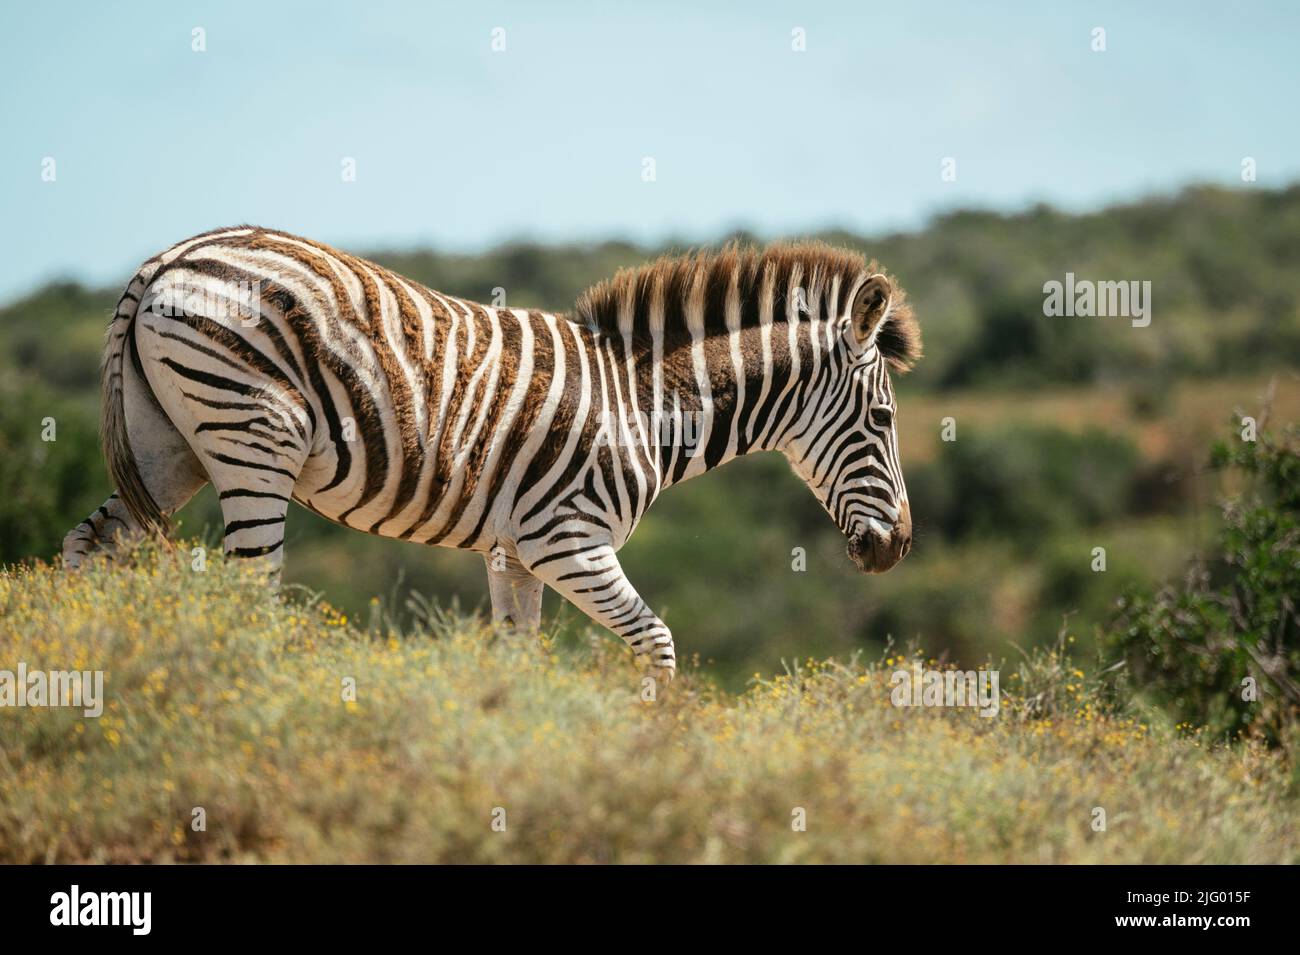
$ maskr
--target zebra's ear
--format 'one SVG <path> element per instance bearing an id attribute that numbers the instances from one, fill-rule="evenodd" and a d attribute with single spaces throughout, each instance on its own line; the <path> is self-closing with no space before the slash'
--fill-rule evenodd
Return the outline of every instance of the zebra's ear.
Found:
<path id="1" fill-rule="evenodd" d="M 858 291 L 855 296 L 851 308 L 851 318 L 854 335 L 859 343 L 865 344 L 871 337 L 888 311 L 892 290 L 889 280 L 882 274 L 878 273 L 870 277 Z"/>

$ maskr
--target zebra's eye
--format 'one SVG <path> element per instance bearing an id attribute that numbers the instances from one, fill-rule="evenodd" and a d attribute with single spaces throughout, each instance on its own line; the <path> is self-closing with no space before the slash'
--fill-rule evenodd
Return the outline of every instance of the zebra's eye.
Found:
<path id="1" fill-rule="evenodd" d="M 880 428 L 887 428 L 893 425 L 894 415 L 893 410 L 886 408 L 877 408 L 870 412 L 873 424 Z"/>

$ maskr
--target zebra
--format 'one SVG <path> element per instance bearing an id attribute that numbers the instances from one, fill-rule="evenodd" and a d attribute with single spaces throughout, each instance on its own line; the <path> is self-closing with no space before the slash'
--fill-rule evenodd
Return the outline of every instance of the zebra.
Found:
<path id="1" fill-rule="evenodd" d="M 624 270 L 583 293 L 570 313 L 485 305 L 436 292 L 373 263 L 286 232 L 244 225 L 197 235 L 146 261 L 129 283 L 109 323 L 103 357 L 101 438 L 115 493 L 63 540 L 67 568 L 130 537 L 167 531 L 169 517 L 210 481 L 218 494 L 227 554 L 261 560 L 277 581 L 283 558 L 285 519 L 291 500 L 334 522 L 382 536 L 478 551 L 486 560 L 492 619 L 503 627 L 537 631 L 545 585 L 625 640 L 644 669 L 671 680 L 677 664 L 672 633 L 625 577 L 616 555 L 660 492 L 747 453 L 780 451 L 846 536 L 848 557 L 864 573 L 884 572 L 911 548 L 911 514 L 899 458 L 891 373 L 905 373 L 921 355 L 920 331 L 903 289 L 863 256 L 814 241 L 696 251 Z"/>

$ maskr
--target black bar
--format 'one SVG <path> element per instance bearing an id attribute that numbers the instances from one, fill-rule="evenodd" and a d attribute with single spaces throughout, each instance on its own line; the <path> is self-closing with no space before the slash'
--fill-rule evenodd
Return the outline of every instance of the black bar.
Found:
<path id="1" fill-rule="evenodd" d="M 375 942 L 375 933 L 436 933 L 447 939 L 483 931 L 483 941 L 500 941 L 500 930 L 537 931 L 533 944 L 569 936 L 612 919 L 651 942 L 659 933 L 654 924 L 682 926 L 704 919 L 724 936 L 737 939 L 784 924 L 829 932 L 838 924 L 865 943 L 890 928 L 935 933 L 934 939 L 1007 940 L 1023 930 L 1043 931 L 1042 940 L 1134 937 L 1176 940 L 1179 945 L 1200 937 L 1218 946 L 1282 931 L 1293 924 L 1294 871 L 1286 867 L 1019 867 L 670 867 L 515 867 L 243 866 L 55 867 L 0 867 L 0 936 L 9 941 L 35 935 L 55 940 L 75 932 L 80 940 L 245 942 L 285 936 L 301 943 Z M 132 926 L 51 925 L 61 892 L 70 904 L 73 884 L 84 909 L 88 893 L 149 892 L 149 934 L 136 935 Z M 135 915 L 142 926 L 143 907 L 122 912 Z"/>

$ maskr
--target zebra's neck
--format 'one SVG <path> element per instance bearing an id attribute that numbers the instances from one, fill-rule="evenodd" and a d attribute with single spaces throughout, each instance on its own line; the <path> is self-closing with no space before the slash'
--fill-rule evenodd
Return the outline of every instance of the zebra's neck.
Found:
<path id="1" fill-rule="evenodd" d="M 592 352 L 599 356 L 596 370 L 608 408 L 602 440 L 620 457 L 636 455 L 642 468 L 654 471 L 655 493 L 718 467 L 739 456 L 753 452 L 782 449 L 804 407 L 827 348 L 827 322 L 807 318 L 790 321 L 780 319 L 708 336 L 675 337 L 656 330 L 626 348 L 626 341 L 607 333 L 592 333 Z"/>

